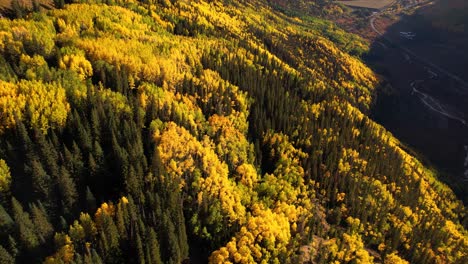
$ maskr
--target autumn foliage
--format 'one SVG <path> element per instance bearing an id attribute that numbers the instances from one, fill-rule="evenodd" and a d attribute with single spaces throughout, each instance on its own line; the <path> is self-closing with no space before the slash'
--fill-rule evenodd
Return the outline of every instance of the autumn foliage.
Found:
<path id="1" fill-rule="evenodd" d="M 449 187 L 437 179 L 437 173 L 428 169 L 407 152 L 407 147 L 367 116 L 380 83 L 378 77 L 358 57 L 368 48 L 362 40 L 319 18 L 292 16 L 274 9 L 265 1 L 91 1 L 70 1 L 62 8 L 29 13 L 22 19 L 0 18 L 0 260 L 10 263 L 180 263 L 187 259 L 222 263 L 466 263 L 468 248 L 465 208 Z"/>

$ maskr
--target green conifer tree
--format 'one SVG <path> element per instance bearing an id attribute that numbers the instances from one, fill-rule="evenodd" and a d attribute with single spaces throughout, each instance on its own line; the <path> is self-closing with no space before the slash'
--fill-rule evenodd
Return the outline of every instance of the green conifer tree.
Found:
<path id="1" fill-rule="evenodd" d="M 93 212 L 95 211 L 97 207 L 96 203 L 96 199 L 90 189 L 88 185 L 86 188 L 86 204 L 87 208 L 86 208 L 88 212 Z"/>
<path id="2" fill-rule="evenodd" d="M 160 248 L 156 233 L 153 228 L 151 228 L 149 229 L 147 246 L 149 249 L 149 251 L 152 263 L 157 264 L 161 264 L 163 263 L 161 259 L 160 252 Z"/>
<path id="3" fill-rule="evenodd" d="M 40 238 L 41 242 L 45 242 L 50 238 L 53 233 L 53 227 L 49 221 L 48 217 L 44 209 L 33 204 L 31 207 L 31 212 L 33 224 L 34 224 L 37 236 Z"/>
<path id="4" fill-rule="evenodd" d="M 13 217 L 15 221 L 19 238 L 21 242 L 28 250 L 32 250 L 36 248 L 39 244 L 39 240 L 35 232 L 35 227 L 31 219 L 29 214 L 23 210 L 23 208 L 19 202 L 12 196 L 12 203 Z"/>
<path id="5" fill-rule="evenodd" d="M 4 247 L 0 245 L 0 263 L 6 263 L 4 264 L 11 263 L 15 263 L 15 259 L 13 257 Z"/>

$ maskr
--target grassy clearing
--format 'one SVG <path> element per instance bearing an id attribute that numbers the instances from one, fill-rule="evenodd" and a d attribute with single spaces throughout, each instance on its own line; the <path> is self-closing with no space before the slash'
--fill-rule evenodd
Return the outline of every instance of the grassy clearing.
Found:
<path id="1" fill-rule="evenodd" d="M 12 0 L 0 0 L 0 9 L 10 9 Z M 30 8 L 32 7 L 33 0 L 18 0 L 21 6 L 27 7 Z M 51 7 L 53 6 L 53 0 L 38 0 L 38 3 L 44 6 Z"/>
<path id="2" fill-rule="evenodd" d="M 394 0 L 351 0 L 349 1 L 336 1 L 336 3 L 340 3 L 347 6 L 354 7 L 370 8 L 375 9 L 380 9 L 394 2 Z"/>

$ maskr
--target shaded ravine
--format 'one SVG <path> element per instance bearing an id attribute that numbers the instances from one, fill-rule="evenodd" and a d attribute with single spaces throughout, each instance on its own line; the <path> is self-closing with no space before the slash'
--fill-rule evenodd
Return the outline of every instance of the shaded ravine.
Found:
<path id="1" fill-rule="evenodd" d="M 455 74 L 452 73 L 438 65 L 430 61 L 426 58 L 424 58 L 416 54 L 412 51 L 405 47 L 401 45 L 399 45 L 394 42 L 384 34 L 378 30 L 375 26 L 375 20 L 382 14 L 387 12 L 385 8 L 379 12 L 374 14 L 370 18 L 370 25 L 373 31 L 377 33 L 380 37 L 392 45 L 403 51 L 407 54 L 412 56 L 414 59 L 419 61 L 425 64 L 429 67 L 444 74 L 448 77 L 456 81 L 460 84 L 465 88 L 468 89 L 468 83 L 463 79 Z M 404 9 L 410 8 L 416 5 L 410 5 Z"/>
<path id="2" fill-rule="evenodd" d="M 468 181 L 468 127 L 465 119 L 468 115 L 468 96 L 468 83 L 458 75 L 450 71 L 450 65 L 439 66 L 438 61 L 434 61 L 405 47 L 405 44 L 412 44 L 413 49 L 426 44 L 418 40 L 409 42 L 402 41 L 395 32 L 408 31 L 405 27 L 408 23 L 397 23 L 382 32 L 375 24 L 381 15 L 386 14 L 387 9 L 383 9 L 368 17 L 370 30 L 374 31 L 378 36 L 371 45 L 371 49 L 367 59 L 368 63 L 375 71 L 383 76 L 391 88 L 378 91 L 377 100 L 372 113 L 372 118 L 384 126 L 412 150 L 421 158 L 427 166 L 435 168 L 439 173 L 440 179 L 449 184 L 455 191 L 461 200 L 466 204 L 468 200 L 466 181 Z"/>
<path id="3" fill-rule="evenodd" d="M 437 100 L 431 96 L 427 94 L 422 92 L 416 88 L 419 85 L 425 81 L 423 80 L 416 80 L 412 82 L 411 81 L 410 85 L 412 89 L 412 94 L 418 96 L 421 101 L 422 102 L 431 110 L 446 117 L 451 119 L 460 121 L 462 124 L 466 126 L 466 120 L 449 110 L 447 106 L 445 106 Z"/>

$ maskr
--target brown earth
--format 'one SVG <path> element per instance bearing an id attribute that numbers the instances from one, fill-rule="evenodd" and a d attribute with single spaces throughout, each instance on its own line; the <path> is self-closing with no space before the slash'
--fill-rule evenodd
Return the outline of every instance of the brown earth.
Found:
<path id="1" fill-rule="evenodd" d="M 376 9 L 380 9 L 393 3 L 396 0 L 347 0 L 345 1 L 336 1 L 334 2 L 353 7 L 358 7 Z"/>
<path id="2" fill-rule="evenodd" d="M 11 9 L 11 6 L 12 0 L 0 0 L 0 9 Z M 52 8 L 54 6 L 52 0 L 37 0 L 37 1 L 40 5 L 48 8 Z M 18 0 L 19 4 L 27 8 L 32 8 L 32 6 L 33 0 Z"/>

